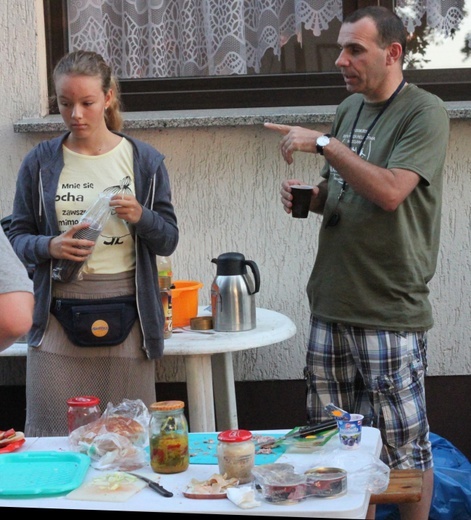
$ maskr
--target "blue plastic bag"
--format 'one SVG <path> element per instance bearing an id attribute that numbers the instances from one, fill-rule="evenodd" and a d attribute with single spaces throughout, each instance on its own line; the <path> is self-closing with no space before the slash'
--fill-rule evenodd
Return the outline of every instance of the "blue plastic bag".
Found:
<path id="1" fill-rule="evenodd" d="M 471 464 L 463 453 L 445 439 L 436 434 L 430 432 L 430 438 L 434 460 L 434 493 L 429 516 L 429 520 L 471 520 Z M 396 505 L 381 505 L 376 506 L 376 520 L 400 520 L 400 515 Z"/>

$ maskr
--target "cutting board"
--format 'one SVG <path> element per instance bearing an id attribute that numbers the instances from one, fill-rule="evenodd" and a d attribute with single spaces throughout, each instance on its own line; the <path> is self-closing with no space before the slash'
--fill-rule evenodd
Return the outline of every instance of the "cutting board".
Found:
<path id="1" fill-rule="evenodd" d="M 124 502 L 147 486 L 147 483 L 141 480 L 137 479 L 129 482 L 127 481 L 120 482 L 119 486 L 115 489 L 111 489 L 108 487 L 104 487 L 98 483 L 94 479 L 83 484 L 79 487 L 68 494 L 66 498 L 74 500 L 96 501 L 115 502 Z"/>
<path id="2" fill-rule="evenodd" d="M 189 441 L 190 463 L 194 464 L 218 465 L 217 454 L 217 439 L 218 433 L 189 433 Z M 275 462 L 286 450 L 286 446 L 281 445 L 272 449 L 272 453 L 264 454 L 260 453 L 256 453 L 255 458 L 255 465 L 267 464 Z M 277 438 L 281 437 L 283 434 L 270 434 L 270 437 Z"/>

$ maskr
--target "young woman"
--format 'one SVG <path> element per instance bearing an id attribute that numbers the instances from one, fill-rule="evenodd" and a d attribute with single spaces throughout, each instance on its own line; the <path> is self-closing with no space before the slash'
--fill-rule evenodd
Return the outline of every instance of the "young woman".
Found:
<path id="1" fill-rule="evenodd" d="M 164 319 L 156 269 L 156 255 L 168 256 L 176 250 L 179 234 L 163 155 L 150 146 L 121 133 L 122 122 L 118 84 L 109 67 L 100 55 L 93 52 L 77 51 L 65 55 L 56 66 L 53 76 L 58 107 L 68 131 L 61 136 L 38 144 L 25 158 L 19 171 L 9 236 L 15 251 L 25 264 L 35 264 L 34 283 L 36 302 L 33 325 L 28 337 L 26 397 L 27 401 L 25 435 L 30 436 L 67 435 L 66 400 L 77 395 L 95 395 L 101 399 L 102 411 L 109 401 L 116 405 L 124 399 L 140 399 L 148 406 L 155 400 L 155 360 L 164 354 Z M 130 331 L 124 330 L 120 343 L 109 346 L 98 346 L 109 329 L 123 322 L 122 314 L 116 314 L 113 305 L 105 325 L 91 330 L 97 341 L 90 346 L 79 346 L 67 329 L 77 325 L 70 314 L 61 324 L 51 310 L 59 309 L 65 298 L 76 307 L 85 302 L 95 304 L 98 319 L 105 299 L 120 302 L 124 296 L 127 303 L 116 307 L 131 313 Z M 110 200 L 111 215 L 96 242 L 73 236 L 88 225 L 78 221 L 102 193 L 115 193 Z M 53 276 L 58 261 L 81 262 L 84 266 L 76 280 L 64 281 Z M 81 330 L 72 330 L 78 336 Z"/>

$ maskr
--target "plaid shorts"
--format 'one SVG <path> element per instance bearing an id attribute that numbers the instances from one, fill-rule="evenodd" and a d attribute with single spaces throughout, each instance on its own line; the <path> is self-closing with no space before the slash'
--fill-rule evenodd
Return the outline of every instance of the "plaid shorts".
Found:
<path id="1" fill-rule="evenodd" d="M 325 323 L 311 316 L 310 334 L 304 372 L 307 386 L 307 412 L 309 423 L 314 424 L 328 418 L 324 408 L 330 402 L 352 413 L 364 414 L 364 425 L 380 428 L 383 444 L 381 460 L 393 469 L 403 469 L 414 468 L 424 470 L 433 467 L 431 444 L 429 440 L 429 428 L 426 411 L 424 379 L 427 366 L 426 362 L 427 332 L 400 332 L 371 330 L 334 323 Z"/>

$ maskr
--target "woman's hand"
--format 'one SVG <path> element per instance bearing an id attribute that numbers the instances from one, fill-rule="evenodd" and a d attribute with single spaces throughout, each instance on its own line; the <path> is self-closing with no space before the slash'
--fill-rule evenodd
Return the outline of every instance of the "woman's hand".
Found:
<path id="1" fill-rule="evenodd" d="M 110 205 L 114 210 L 117 217 L 122 219 L 131 224 L 136 224 L 141 219 L 142 213 L 142 206 L 133 195 L 121 195 L 117 194 L 111 198 Z"/>
<path id="2" fill-rule="evenodd" d="M 89 227 L 89 223 L 80 223 L 73 226 L 68 230 L 60 235 L 53 238 L 49 243 L 49 251 L 52 257 L 58 259 L 65 259 L 80 262 L 87 260 L 91 253 L 95 242 L 87 239 L 79 239 L 72 237 L 80 230 Z"/>

